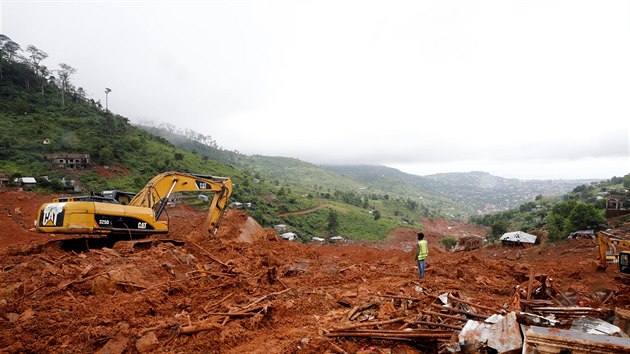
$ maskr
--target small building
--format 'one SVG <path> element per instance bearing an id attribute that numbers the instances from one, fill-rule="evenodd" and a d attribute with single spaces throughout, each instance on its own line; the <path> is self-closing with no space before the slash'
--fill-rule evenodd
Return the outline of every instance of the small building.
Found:
<path id="1" fill-rule="evenodd" d="M 243 208 L 243 203 L 239 202 L 231 202 L 229 205 L 230 208 L 241 209 Z"/>
<path id="2" fill-rule="evenodd" d="M 274 225 L 274 229 L 278 232 L 282 232 L 286 231 L 287 225 L 283 224 L 276 224 L 278 225 Z"/>
<path id="3" fill-rule="evenodd" d="M 87 168 L 90 162 L 90 158 L 89 154 L 65 153 L 58 153 L 54 154 L 49 154 L 45 155 L 45 159 L 53 166 L 58 168 L 81 169 Z"/>
<path id="4" fill-rule="evenodd" d="M 0 174 L 0 187 L 5 187 L 9 185 L 10 180 L 8 176 L 4 174 Z"/>
<path id="5" fill-rule="evenodd" d="M 281 238 L 285 240 L 292 241 L 296 239 L 298 235 L 292 232 L 287 232 L 282 234 L 281 233 Z"/>
<path id="6" fill-rule="evenodd" d="M 329 242 L 334 243 L 340 243 L 345 241 L 345 238 L 341 236 L 334 236 L 329 238 Z"/>
<path id="7" fill-rule="evenodd" d="M 15 182 L 19 185 L 27 186 L 28 185 L 36 185 L 37 183 L 36 179 L 33 177 L 20 177 L 15 179 Z"/>
<path id="8" fill-rule="evenodd" d="M 171 204 L 172 205 L 177 204 L 182 202 L 183 195 L 181 194 L 183 193 L 173 193 L 169 196 L 167 204 Z"/>
<path id="9" fill-rule="evenodd" d="M 630 207 L 628 206 L 628 202 L 625 195 L 617 194 L 607 196 L 606 201 L 606 206 L 605 217 L 611 217 L 623 215 L 630 213 Z"/>
<path id="10" fill-rule="evenodd" d="M 208 202 L 208 200 L 209 200 L 207 195 L 200 194 L 197 198 L 199 198 L 197 199 L 203 202 Z"/>
<path id="11" fill-rule="evenodd" d="M 593 239 L 595 238 L 595 234 L 594 230 L 590 229 L 588 230 L 580 230 L 573 232 L 569 234 L 568 239 L 573 239 L 584 238 Z"/>
<path id="12" fill-rule="evenodd" d="M 310 240 L 313 242 L 325 243 L 325 239 L 320 237 L 314 237 Z"/>
<path id="13" fill-rule="evenodd" d="M 520 231 L 515 231 L 513 232 L 509 232 L 504 234 L 500 239 L 504 245 L 513 246 L 528 244 L 536 244 L 537 236 Z"/>

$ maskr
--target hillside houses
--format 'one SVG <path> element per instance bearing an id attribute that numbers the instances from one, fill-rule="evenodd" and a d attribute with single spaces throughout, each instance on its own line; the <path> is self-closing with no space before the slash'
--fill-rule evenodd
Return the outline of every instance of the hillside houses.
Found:
<path id="1" fill-rule="evenodd" d="M 617 194 L 611 194 L 606 199 L 606 217 L 611 217 L 615 216 L 624 215 L 630 212 L 629 203 L 628 199 L 625 195 Z"/>
<path id="2" fill-rule="evenodd" d="M 54 167 L 60 168 L 75 169 L 83 169 L 88 167 L 90 162 L 90 154 L 66 153 L 56 153 L 54 154 L 49 154 L 45 155 L 46 161 Z"/>

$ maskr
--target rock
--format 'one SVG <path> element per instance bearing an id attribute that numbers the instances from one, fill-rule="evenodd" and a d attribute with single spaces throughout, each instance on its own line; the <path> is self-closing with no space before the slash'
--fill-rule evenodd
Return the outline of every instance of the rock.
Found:
<path id="1" fill-rule="evenodd" d="M 137 340 L 135 345 L 137 350 L 141 353 L 145 353 L 150 352 L 156 350 L 159 346 L 159 342 L 157 337 L 154 332 L 149 332 Z"/>
<path id="2" fill-rule="evenodd" d="M 15 343 L 10 345 L 10 346 L 0 349 L 0 352 L 3 353 L 13 353 L 24 352 L 24 347 L 22 343 L 22 342 L 19 341 Z"/>
<path id="3" fill-rule="evenodd" d="M 9 300 L 13 298 L 16 293 L 19 294 L 18 290 L 21 290 L 23 286 L 23 282 L 17 282 L 11 284 L 3 289 L 0 289 L 0 300 Z"/>
<path id="4" fill-rule="evenodd" d="M 117 336 L 111 339 L 107 342 L 103 348 L 96 352 L 96 354 L 119 354 L 123 353 L 126 349 L 128 344 L 129 339 L 121 335 L 117 335 Z"/>
<path id="5" fill-rule="evenodd" d="M 19 319 L 20 315 L 16 313 L 7 313 L 6 316 L 7 320 L 11 323 L 14 323 Z"/>
<path id="6" fill-rule="evenodd" d="M 354 298 L 358 296 L 357 292 L 355 291 L 345 291 L 339 296 L 343 297 L 347 297 Z"/>
<path id="7" fill-rule="evenodd" d="M 456 275 L 457 279 L 461 279 L 460 280 L 464 279 L 464 271 L 460 268 L 458 268 L 456 272 Z"/>
<path id="8" fill-rule="evenodd" d="M 35 313 L 33 309 L 32 308 L 28 308 L 19 316 L 18 321 L 23 322 L 30 320 L 34 315 Z"/>
<path id="9" fill-rule="evenodd" d="M 91 288 L 91 294 L 98 295 L 109 294 L 113 294 L 116 290 L 116 283 L 109 278 L 110 277 L 106 277 L 100 276 L 102 277 L 97 277 L 90 282 Z"/>
<path id="10" fill-rule="evenodd" d="M 109 277 L 116 283 L 125 283 L 136 284 L 140 286 L 146 286 L 150 285 L 144 281 L 142 272 L 138 268 L 138 267 L 132 264 L 127 264 L 111 270 L 108 273 Z M 128 292 L 132 292 L 129 289 Z"/>

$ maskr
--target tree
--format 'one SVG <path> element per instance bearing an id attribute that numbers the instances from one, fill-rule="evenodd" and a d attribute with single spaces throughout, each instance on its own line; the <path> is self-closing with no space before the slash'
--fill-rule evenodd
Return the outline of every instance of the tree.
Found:
<path id="1" fill-rule="evenodd" d="M 62 97 L 62 105 L 65 105 L 65 94 L 71 85 L 70 78 L 75 72 L 76 74 L 76 69 L 65 63 L 59 63 L 60 70 L 57 70 L 59 78 Z"/>
<path id="2" fill-rule="evenodd" d="M 406 205 L 408 209 L 412 211 L 417 209 L 418 207 L 418 202 L 409 198 L 408 198 L 406 202 L 407 205 Z"/>
<path id="3" fill-rule="evenodd" d="M 572 200 L 570 201 L 558 203 L 554 205 L 551 212 L 546 219 L 549 238 L 553 241 L 558 241 L 562 239 L 572 232 L 582 229 L 594 228 L 604 222 L 604 218 L 600 215 L 592 204 Z"/>
<path id="4" fill-rule="evenodd" d="M 457 240 L 455 237 L 451 236 L 444 236 L 446 237 L 442 238 L 441 242 L 447 250 L 451 250 L 452 249 L 456 246 L 457 242 Z"/>
<path id="5" fill-rule="evenodd" d="M 3 78 L 3 72 L 1 63 L 5 58 L 8 62 L 12 62 L 14 57 L 21 48 L 17 43 L 13 41 L 7 36 L 3 34 L 0 34 L 0 78 Z"/>
<path id="6" fill-rule="evenodd" d="M 0 78 L 3 78 L 2 71 L 2 62 L 4 58 L 5 54 L 5 51 L 4 47 L 6 42 L 10 41 L 10 39 L 9 37 L 5 35 L 0 33 Z"/>
<path id="7" fill-rule="evenodd" d="M 44 95 L 44 87 L 47 82 L 47 77 L 49 77 L 51 73 L 49 71 L 47 67 L 43 65 L 42 65 L 40 66 L 39 67 L 39 72 L 42 78 L 41 83 L 41 94 Z"/>
<path id="8" fill-rule="evenodd" d="M 86 94 L 85 90 L 81 87 L 79 87 L 76 92 L 77 96 L 82 100 L 85 100 L 87 94 Z"/>
<path id="9" fill-rule="evenodd" d="M 114 162 L 114 154 L 112 149 L 108 146 L 102 148 L 99 152 L 99 159 L 102 164 L 108 165 Z"/>
<path id="10" fill-rule="evenodd" d="M 39 65 L 42 60 L 47 58 L 48 54 L 45 52 L 32 45 L 28 45 L 26 49 L 26 51 L 30 53 L 30 60 L 34 69 L 36 73 L 39 73 Z M 46 76 L 41 76 L 44 77 Z"/>
<path id="11" fill-rule="evenodd" d="M 506 233 L 508 228 L 508 224 L 505 222 L 501 220 L 494 222 L 491 226 L 490 234 L 492 239 L 497 239 L 505 233 Z"/>
<path id="12" fill-rule="evenodd" d="M 555 215 L 556 214 L 551 214 L 546 217 L 547 229 L 550 241 L 557 241 L 561 239 L 563 234 L 564 224 L 564 219 Z"/>
<path id="13" fill-rule="evenodd" d="M 14 61 L 14 58 L 21 49 L 20 45 L 13 41 L 9 39 L 2 43 L 1 52 L 3 57 L 4 57 L 10 62 Z"/>
<path id="14" fill-rule="evenodd" d="M 551 213 L 563 218 L 567 218 L 578 202 L 574 200 L 569 200 L 569 201 L 557 203 L 552 207 Z"/>
<path id="15" fill-rule="evenodd" d="M 596 210 L 592 204 L 578 203 L 573 209 L 567 219 L 569 228 L 568 232 L 571 232 L 583 229 L 594 228 L 605 221 L 603 218 Z"/>
<path id="16" fill-rule="evenodd" d="M 332 235 L 336 234 L 338 226 L 339 226 L 337 213 L 333 210 L 331 209 L 328 214 L 328 224 L 327 228 L 328 232 Z"/>

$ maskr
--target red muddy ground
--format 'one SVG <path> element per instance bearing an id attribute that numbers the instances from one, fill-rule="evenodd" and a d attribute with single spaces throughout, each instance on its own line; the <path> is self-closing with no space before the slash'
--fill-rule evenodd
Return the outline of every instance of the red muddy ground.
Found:
<path id="1" fill-rule="evenodd" d="M 117 245 L 113 248 L 94 248 L 85 252 L 61 249 L 60 244 L 48 242 L 61 237 L 35 233 L 32 229 L 38 206 L 53 197 L 2 188 L 0 192 L 0 338 L 0 352 L 80 352 L 121 353 L 153 352 L 296 353 L 346 352 L 415 353 L 424 350 L 411 342 L 326 337 L 327 330 L 348 323 L 348 313 L 356 306 L 374 304 L 373 321 L 418 314 L 418 305 L 404 306 L 394 297 L 426 298 L 431 294 L 454 292 L 476 304 L 507 309 L 516 286 L 527 280 L 530 269 L 553 277 L 558 288 L 583 306 L 599 306 L 604 294 L 616 293 L 605 302 L 606 308 L 630 308 L 628 289 L 613 278 L 619 271 L 611 266 L 605 274 L 595 272 L 596 246 L 593 240 L 584 240 L 552 246 L 521 248 L 488 247 L 468 252 L 450 253 L 441 248 L 439 240 L 445 235 L 459 236 L 464 233 L 484 235 L 486 230 L 475 226 L 438 220 L 422 220 L 430 247 L 427 279 L 418 282 L 412 247 L 416 244 L 415 230 L 401 229 L 389 234 L 387 242 L 373 243 L 361 242 L 338 245 L 301 244 L 277 240 L 272 230 L 264 230 L 243 212 L 233 210 L 226 212 L 217 239 L 203 238 L 199 232 L 206 215 L 183 205 L 168 209 L 171 227 L 170 238 L 187 242 L 181 246 L 162 242 L 146 249 L 132 249 Z"/>

